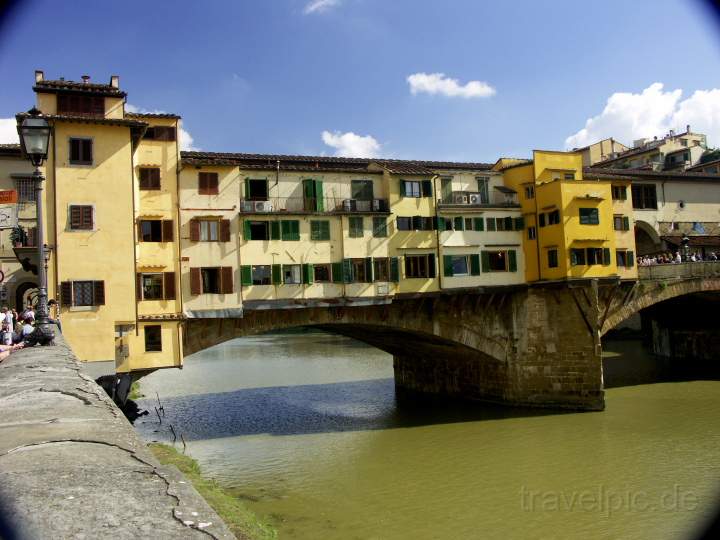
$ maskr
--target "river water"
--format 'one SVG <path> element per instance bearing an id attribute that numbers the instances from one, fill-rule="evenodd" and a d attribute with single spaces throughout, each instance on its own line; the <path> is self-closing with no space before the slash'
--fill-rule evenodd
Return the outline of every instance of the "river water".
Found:
<path id="1" fill-rule="evenodd" d="M 279 528 L 281 539 L 353 539 L 566 538 L 688 538 L 715 508 L 720 484 L 720 380 L 685 380 L 699 377 L 646 355 L 635 341 L 605 342 L 606 411 L 594 413 L 557 413 L 474 404 L 395 404 L 391 356 L 349 338 L 314 332 L 301 334 L 276 334 L 235 340 L 186 358 L 184 370 L 160 370 L 141 380 L 146 398 L 137 403 L 153 413 L 137 420 L 136 428 L 146 440 L 171 441 L 168 423 L 187 440 L 187 453 L 198 461 L 202 470 Z M 166 414 L 160 427 L 155 414 L 156 391 Z"/>

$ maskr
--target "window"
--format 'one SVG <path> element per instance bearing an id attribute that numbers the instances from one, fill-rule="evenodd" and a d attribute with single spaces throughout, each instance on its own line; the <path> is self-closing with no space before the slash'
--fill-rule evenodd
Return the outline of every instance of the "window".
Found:
<path id="1" fill-rule="evenodd" d="M 19 178 L 15 180 L 18 193 L 18 203 L 32 203 L 36 202 L 35 191 L 35 181 L 29 178 Z"/>
<path id="2" fill-rule="evenodd" d="M 538 218 L 540 227 L 545 227 L 546 223 L 546 218 L 544 213 L 540 213 Z"/>
<path id="3" fill-rule="evenodd" d="M 161 325 L 145 325 L 144 328 L 145 350 L 147 352 L 162 352 Z"/>
<path id="4" fill-rule="evenodd" d="M 469 267 L 468 256 L 464 255 L 454 255 L 450 257 L 450 263 L 452 270 L 452 276 L 467 276 L 469 273 Z"/>
<path id="5" fill-rule="evenodd" d="M 271 265 L 255 265 L 251 267 L 251 275 L 252 285 L 271 285 Z"/>
<path id="6" fill-rule="evenodd" d="M 284 284 L 298 284 L 302 283 L 301 269 L 301 265 L 297 264 L 291 265 L 282 265 L 283 281 Z"/>
<path id="7" fill-rule="evenodd" d="M 370 180 L 351 180 L 351 198 L 356 200 L 369 201 L 373 199 L 373 182 Z"/>
<path id="8" fill-rule="evenodd" d="M 433 278 L 436 276 L 435 267 L 435 258 L 433 254 L 426 255 L 405 255 L 405 278 Z"/>
<path id="9" fill-rule="evenodd" d="M 486 218 L 487 231 L 496 231 L 496 219 L 494 218 Z"/>
<path id="10" fill-rule="evenodd" d="M 354 216 L 349 218 L 349 238 L 361 238 L 364 236 L 363 217 Z"/>
<path id="11" fill-rule="evenodd" d="M 152 126 L 148 127 L 144 135 L 143 134 L 143 139 L 151 140 L 170 141 L 176 141 L 176 131 L 175 127 L 171 126 Z"/>
<path id="12" fill-rule="evenodd" d="M 560 215 L 559 210 L 554 210 L 548 213 L 548 225 L 560 224 Z"/>
<path id="13" fill-rule="evenodd" d="M 266 179 L 246 179 L 246 199 L 251 200 L 266 201 L 268 198 L 268 183 Z"/>
<path id="14" fill-rule="evenodd" d="M 265 221 L 248 221 L 246 228 L 249 229 L 249 240 L 270 240 L 270 230 L 269 223 Z"/>
<path id="15" fill-rule="evenodd" d="M 57 114 L 80 116 L 104 116 L 105 110 L 104 101 L 104 97 L 100 96 L 89 96 L 74 94 L 57 94 Z"/>
<path id="16" fill-rule="evenodd" d="M 412 218 L 408 217 L 397 217 L 397 230 L 404 231 L 408 231 L 412 230 Z"/>
<path id="17" fill-rule="evenodd" d="M 596 208 L 579 208 L 579 214 L 580 224 L 591 225 L 599 225 L 599 210 Z"/>
<path id="18" fill-rule="evenodd" d="M 614 200 L 627 200 L 627 186 L 622 186 L 614 185 L 611 186 L 612 198 Z"/>
<path id="19" fill-rule="evenodd" d="M 152 273 L 150 274 L 141 274 L 141 284 L 142 300 L 163 300 L 163 273 Z"/>
<path id="20" fill-rule="evenodd" d="M 496 231 L 509 231 L 513 230 L 513 221 L 511 217 L 500 217 L 496 219 Z"/>
<path id="21" fill-rule="evenodd" d="M 198 172 L 198 193 L 201 195 L 217 195 L 219 192 L 219 178 L 218 173 L 212 172 Z"/>
<path id="22" fill-rule="evenodd" d="M 564 173 L 564 179 L 567 180 L 574 180 L 575 178 L 575 173 L 573 172 L 568 172 Z"/>
<path id="23" fill-rule="evenodd" d="M 204 294 L 227 294 L 233 292 L 233 267 L 212 267 L 206 268 L 190 267 L 190 284 L 191 294 L 195 295 Z"/>
<path id="24" fill-rule="evenodd" d="M 389 258 L 373 258 L 373 275 L 374 281 L 379 282 L 385 282 L 390 281 L 390 265 Z"/>
<path id="25" fill-rule="evenodd" d="M 373 237 L 379 238 L 383 238 L 388 236 L 387 229 L 387 221 L 385 217 L 373 217 Z"/>
<path id="26" fill-rule="evenodd" d="M 351 281 L 358 282 L 369 282 L 368 276 L 367 274 L 366 259 L 362 258 L 355 258 L 351 259 L 350 258 L 351 264 L 353 280 Z"/>
<path id="27" fill-rule="evenodd" d="M 480 275 L 480 254 L 472 254 L 470 255 L 447 255 L 443 256 L 443 275 L 447 277 L 460 276 L 466 276 L 470 275 L 475 276 Z M 489 271 L 487 265 L 485 270 Z"/>
<path id="28" fill-rule="evenodd" d="M 453 222 L 453 226 L 454 230 L 459 231 L 463 231 L 464 229 L 464 219 L 462 216 L 458 216 L 454 218 Z"/>
<path id="29" fill-rule="evenodd" d="M 483 176 L 476 177 L 478 187 L 478 191 L 480 195 L 480 204 L 489 204 L 489 177 Z"/>
<path id="30" fill-rule="evenodd" d="M 548 268 L 554 268 L 558 267 L 558 253 L 556 249 L 551 249 L 547 251 Z"/>
<path id="31" fill-rule="evenodd" d="M 70 138 L 69 141 L 70 148 L 69 149 L 69 163 L 76 165 L 92 165 L 93 161 L 93 143 L 92 139 L 84 138 Z"/>
<path id="32" fill-rule="evenodd" d="M 69 218 L 70 230 L 93 230 L 94 226 L 93 213 L 93 207 L 89 205 L 71 205 L 69 208 Z"/>
<path id="33" fill-rule="evenodd" d="M 143 242 L 169 242 L 173 241 L 173 220 L 140 220 L 138 223 L 138 232 L 139 240 Z"/>
<path id="34" fill-rule="evenodd" d="M 230 220 L 211 218 L 193 218 L 190 222 L 190 240 L 197 242 L 201 241 L 206 242 L 230 242 Z M 253 239 L 249 237 L 251 228 L 250 225 L 251 222 L 245 221 L 246 233 L 246 239 Z M 263 223 L 267 224 L 267 222 L 255 222 L 258 223 Z"/>
<path id="35" fill-rule="evenodd" d="M 216 294 L 220 294 L 220 268 L 201 268 L 201 278 L 202 286 L 201 291 L 205 294 L 209 293 Z"/>
<path id="36" fill-rule="evenodd" d="M 300 241 L 299 230 L 299 220 L 281 220 L 281 239 L 287 241 Z"/>
<path id="37" fill-rule="evenodd" d="M 315 264 L 313 270 L 313 278 L 314 282 L 331 282 L 331 264 Z"/>
<path id="38" fill-rule="evenodd" d="M 530 185 L 532 186 L 526 186 L 525 189 L 525 198 L 528 199 L 533 199 L 535 194 L 534 187 L 534 186 Z"/>
<path id="39" fill-rule="evenodd" d="M 657 209 L 656 188 L 655 184 L 634 184 L 632 188 L 633 208 L 638 209 Z"/>
<path id="40" fill-rule="evenodd" d="M 585 249 L 570 249 L 571 266 L 586 265 Z"/>
<path id="41" fill-rule="evenodd" d="M 617 267 L 623 267 L 630 268 L 634 266 L 634 255 L 633 251 L 617 250 L 616 255 Z"/>
<path id="42" fill-rule="evenodd" d="M 219 222 L 216 220 L 198 220 L 200 229 L 200 241 L 218 241 L 218 230 Z"/>
<path id="43" fill-rule="evenodd" d="M 602 264 L 603 258 L 603 250 L 600 248 L 587 248 L 587 265 L 597 265 Z"/>
<path id="44" fill-rule="evenodd" d="M 313 220 L 310 221 L 311 229 L 311 240 L 318 241 L 325 241 L 330 240 L 330 222 L 326 220 L 318 221 Z"/>
<path id="45" fill-rule="evenodd" d="M 420 181 L 407 181 L 403 180 L 401 183 L 402 190 L 401 192 L 403 197 L 411 197 L 418 198 L 422 197 L 422 190 Z"/>
<path id="46" fill-rule="evenodd" d="M 160 190 L 160 168 L 141 167 L 139 170 L 139 190 Z"/>
<path id="47" fill-rule="evenodd" d="M 614 225 L 614 230 L 625 231 L 629 230 L 629 217 L 620 215 L 615 215 L 613 219 Z"/>
<path id="48" fill-rule="evenodd" d="M 527 230 L 527 234 L 528 240 L 535 240 L 537 236 L 536 227 L 532 226 L 529 226 Z"/>
<path id="49" fill-rule="evenodd" d="M 105 294 L 104 281 L 67 281 L 60 284 L 60 297 L 61 305 L 68 307 L 73 306 L 100 306 L 105 304 Z"/>

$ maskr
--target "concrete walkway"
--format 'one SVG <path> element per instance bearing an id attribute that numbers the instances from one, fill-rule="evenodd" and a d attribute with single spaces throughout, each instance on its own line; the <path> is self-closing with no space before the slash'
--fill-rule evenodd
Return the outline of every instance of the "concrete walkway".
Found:
<path id="1" fill-rule="evenodd" d="M 82 374 L 73 354 L 60 337 L 54 347 L 24 349 L 13 353 L 0 364 L 0 538 L 64 538 L 83 539 L 108 538 L 116 539 L 217 538 L 234 538 L 225 525 L 176 468 L 160 466 L 118 408 L 92 379 Z"/>

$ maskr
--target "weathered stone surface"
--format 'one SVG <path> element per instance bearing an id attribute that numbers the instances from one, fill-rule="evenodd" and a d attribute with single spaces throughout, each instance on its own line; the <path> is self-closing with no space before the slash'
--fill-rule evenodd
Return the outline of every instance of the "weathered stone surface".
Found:
<path id="1" fill-rule="evenodd" d="M 138 437 L 123 415 L 93 380 L 81 374 L 74 355 L 59 336 L 56 346 L 17 351 L 0 364 L 0 518 L 17 538 L 114 538 L 125 539 L 148 538 L 234 538 L 218 516 L 174 467 L 161 467 Z"/>

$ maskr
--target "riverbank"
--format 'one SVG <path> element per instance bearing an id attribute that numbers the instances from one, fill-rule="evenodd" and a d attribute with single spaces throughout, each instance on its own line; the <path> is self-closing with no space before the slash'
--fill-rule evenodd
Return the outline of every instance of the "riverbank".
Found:
<path id="1" fill-rule="evenodd" d="M 236 498 L 226 492 L 215 481 L 204 478 L 199 465 L 195 460 L 179 452 L 171 446 L 159 443 L 152 443 L 147 446 L 162 465 L 173 465 L 178 468 L 205 500 L 217 513 L 236 537 L 240 540 L 269 540 L 277 538 L 277 531 L 271 526 L 262 522 Z"/>

